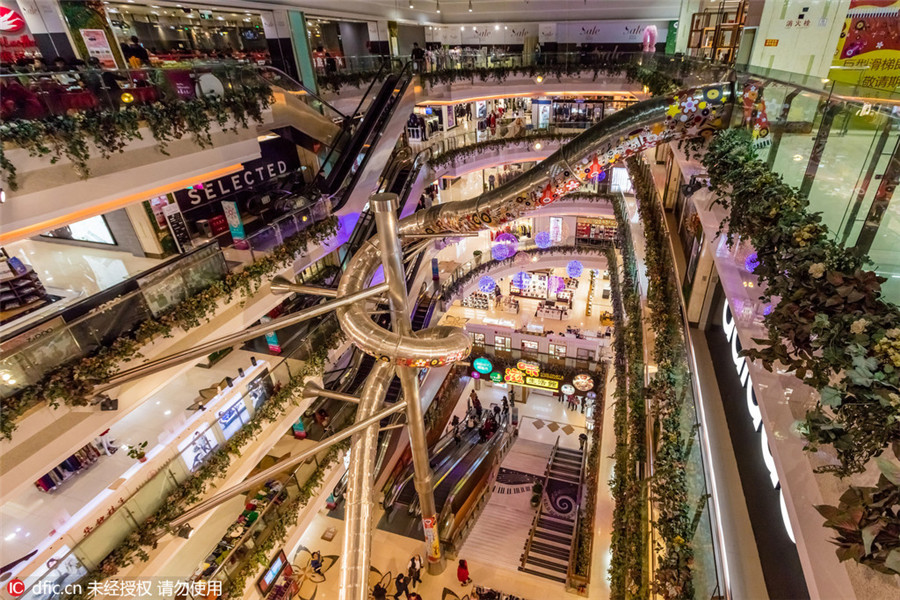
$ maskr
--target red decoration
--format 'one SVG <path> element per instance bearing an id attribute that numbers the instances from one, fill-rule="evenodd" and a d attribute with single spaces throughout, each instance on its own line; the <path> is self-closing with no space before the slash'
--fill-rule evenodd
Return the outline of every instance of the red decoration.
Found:
<path id="1" fill-rule="evenodd" d="M 17 32 L 25 28 L 25 21 L 18 13 L 8 8 L 0 6 L 0 32 L 9 33 Z"/>

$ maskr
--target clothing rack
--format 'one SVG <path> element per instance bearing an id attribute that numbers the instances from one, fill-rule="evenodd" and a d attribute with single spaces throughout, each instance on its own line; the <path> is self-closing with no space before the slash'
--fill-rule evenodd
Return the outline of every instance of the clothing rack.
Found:
<path id="1" fill-rule="evenodd" d="M 54 490 L 64 482 L 86 469 L 95 463 L 101 455 L 98 449 L 92 444 L 88 444 L 81 448 L 72 455 L 34 482 L 39 491 L 50 492 Z"/>

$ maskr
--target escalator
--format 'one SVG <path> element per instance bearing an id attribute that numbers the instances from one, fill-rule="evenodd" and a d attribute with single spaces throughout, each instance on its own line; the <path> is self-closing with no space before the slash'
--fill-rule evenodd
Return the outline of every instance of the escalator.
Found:
<path id="1" fill-rule="evenodd" d="M 478 443 L 478 427 L 462 432 L 462 441 L 457 444 L 449 434 L 441 438 L 430 453 L 430 461 L 434 475 L 434 497 L 437 513 L 445 520 L 447 514 L 455 514 L 458 504 L 466 494 L 480 491 L 480 477 L 493 466 L 493 461 L 500 455 L 499 448 L 505 446 L 511 426 L 507 420 L 501 423 L 496 433 L 484 443 Z M 421 521 L 421 511 L 413 480 L 413 468 L 410 463 L 385 493 L 384 506 L 387 512 L 378 525 L 380 529 L 418 539 L 424 539 Z"/>
<path id="2" fill-rule="evenodd" d="M 424 293 L 419 296 L 415 309 L 411 318 L 412 322 L 412 327 L 414 331 L 420 331 L 428 326 L 433 310 L 433 304 L 434 298 Z"/>
<path id="3" fill-rule="evenodd" d="M 361 120 L 345 130 L 326 158 L 317 176 L 317 185 L 322 193 L 335 197 L 341 190 L 345 192 L 335 199 L 333 210 L 338 212 L 349 199 L 349 193 L 353 188 L 374 148 L 380 139 L 384 129 L 400 102 L 411 80 L 410 68 L 408 64 L 400 73 L 388 75 L 379 89 L 374 95 Z"/>

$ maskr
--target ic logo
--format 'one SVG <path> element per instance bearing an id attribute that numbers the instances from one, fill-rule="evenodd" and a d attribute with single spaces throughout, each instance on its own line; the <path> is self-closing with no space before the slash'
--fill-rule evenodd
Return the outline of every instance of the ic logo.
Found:
<path id="1" fill-rule="evenodd" d="M 11 579 L 7 585 L 7 591 L 11 596 L 16 597 L 21 596 L 25 591 L 25 585 L 23 581 L 19 579 Z"/>

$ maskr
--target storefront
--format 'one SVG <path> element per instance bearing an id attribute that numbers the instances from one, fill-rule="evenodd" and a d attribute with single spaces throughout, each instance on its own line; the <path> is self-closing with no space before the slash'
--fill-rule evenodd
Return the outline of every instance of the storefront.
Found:
<path id="1" fill-rule="evenodd" d="M 183 4 L 147 5 L 119 2 L 88 3 L 71 0 L 61 0 L 60 6 L 72 40 L 83 61 L 96 56 L 104 66 L 118 68 L 167 65 L 196 60 L 233 60 L 256 64 L 267 64 L 270 60 L 269 45 L 266 37 L 262 14 L 258 12 Z"/>
<path id="2" fill-rule="evenodd" d="M 575 238 L 576 236 L 576 244 L 587 243 L 587 244 L 611 242 L 615 239 L 617 228 L 616 220 L 613 218 L 578 217 L 576 221 Z"/>
<path id="3" fill-rule="evenodd" d="M 0 63 L 13 64 L 21 60 L 29 60 L 38 55 L 43 54 L 47 51 L 39 48 L 37 38 L 30 30 L 25 20 L 21 9 L 15 0 L 0 0 L 0 20 L 2 24 L 0 28 Z"/>
<path id="4" fill-rule="evenodd" d="M 560 126 L 580 126 L 587 127 L 637 102 L 635 98 L 630 95 L 595 95 L 572 97 L 552 97 L 550 124 Z"/>

